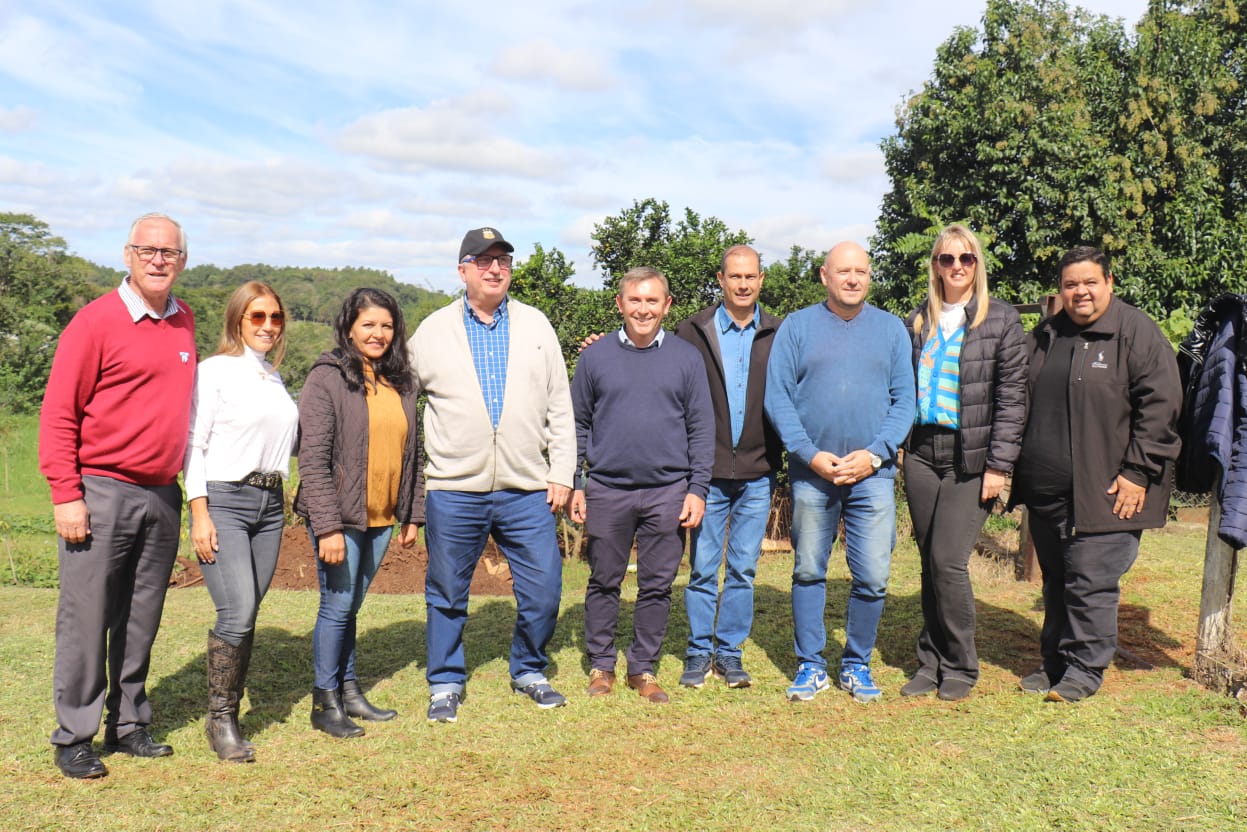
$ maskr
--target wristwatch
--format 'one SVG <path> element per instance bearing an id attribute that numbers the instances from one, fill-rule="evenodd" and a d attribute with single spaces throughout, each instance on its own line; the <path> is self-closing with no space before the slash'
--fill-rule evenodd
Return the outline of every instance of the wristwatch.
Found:
<path id="1" fill-rule="evenodd" d="M 877 454 L 871 453 L 870 458 L 871 465 L 874 470 L 877 471 L 881 468 L 883 461 L 881 457 Z"/>

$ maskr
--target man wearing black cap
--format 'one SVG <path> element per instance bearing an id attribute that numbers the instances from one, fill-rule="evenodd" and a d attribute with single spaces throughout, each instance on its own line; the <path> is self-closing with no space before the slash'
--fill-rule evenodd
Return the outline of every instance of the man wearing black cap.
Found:
<path id="1" fill-rule="evenodd" d="M 546 680 L 547 646 L 556 625 L 561 593 L 561 558 L 555 533 L 555 516 L 569 500 L 576 455 L 576 436 L 566 368 L 554 330 L 540 310 L 508 298 L 514 247 L 494 228 L 469 230 L 460 246 L 458 272 L 465 286 L 465 295 L 425 319 L 408 342 L 416 384 L 427 396 L 424 425 L 428 571 L 426 580 L 429 722 L 454 722 L 465 694 L 466 674 L 463 641 L 471 577 L 488 537 L 492 535 L 510 565 L 517 605 L 517 618 L 510 654 L 511 687 L 543 708 L 561 707 L 567 701 Z"/>

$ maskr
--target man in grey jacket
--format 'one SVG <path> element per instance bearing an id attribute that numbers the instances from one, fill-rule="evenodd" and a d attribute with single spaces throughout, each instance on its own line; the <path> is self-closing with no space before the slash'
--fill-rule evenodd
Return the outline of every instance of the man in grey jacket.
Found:
<path id="1" fill-rule="evenodd" d="M 455 722 L 467 680 L 463 641 L 471 577 L 487 540 L 491 534 L 510 564 L 517 604 L 517 618 L 510 654 L 511 687 L 543 708 L 561 707 L 567 701 L 546 680 L 547 648 L 556 624 L 561 594 L 561 557 L 555 533 L 555 516 L 569 500 L 576 455 L 576 437 L 566 368 L 554 329 L 539 310 L 508 298 L 514 247 L 493 227 L 469 230 L 460 245 L 458 272 L 466 288 L 463 296 L 424 320 L 408 343 L 416 386 L 428 396 L 423 421 L 426 462 L 426 539 L 429 561 L 426 580 L 429 722 Z"/>

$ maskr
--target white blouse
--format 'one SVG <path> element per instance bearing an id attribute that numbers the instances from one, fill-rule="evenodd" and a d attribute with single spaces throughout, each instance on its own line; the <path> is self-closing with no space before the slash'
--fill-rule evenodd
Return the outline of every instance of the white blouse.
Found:
<path id="1" fill-rule="evenodd" d="M 264 358 L 264 354 L 245 347 L 242 355 L 215 355 L 198 365 L 191 412 L 189 438 L 184 468 L 184 481 L 187 501 L 207 495 L 207 481 L 240 481 L 253 471 L 263 473 L 277 472 L 288 479 L 290 458 L 298 433 L 298 411 L 280 376 Z"/>

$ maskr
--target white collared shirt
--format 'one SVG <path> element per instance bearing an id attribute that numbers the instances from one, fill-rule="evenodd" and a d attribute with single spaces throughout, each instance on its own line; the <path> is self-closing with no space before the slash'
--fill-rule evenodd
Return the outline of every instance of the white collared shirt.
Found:
<path id="1" fill-rule="evenodd" d="M 130 284 L 130 278 L 128 274 L 119 287 L 119 294 L 135 324 L 145 316 L 161 319 L 167 318 L 179 312 L 180 308 L 176 299 L 170 292 L 168 296 L 163 314 L 158 314 L 148 308 L 146 303 Z"/>
<path id="2" fill-rule="evenodd" d="M 298 409 L 285 388 L 280 376 L 259 353 L 245 346 L 242 355 L 215 355 L 200 363 L 197 372 L 184 474 L 187 500 L 205 496 L 207 481 L 237 482 L 252 472 L 289 474 L 289 461 L 298 432 Z"/>

